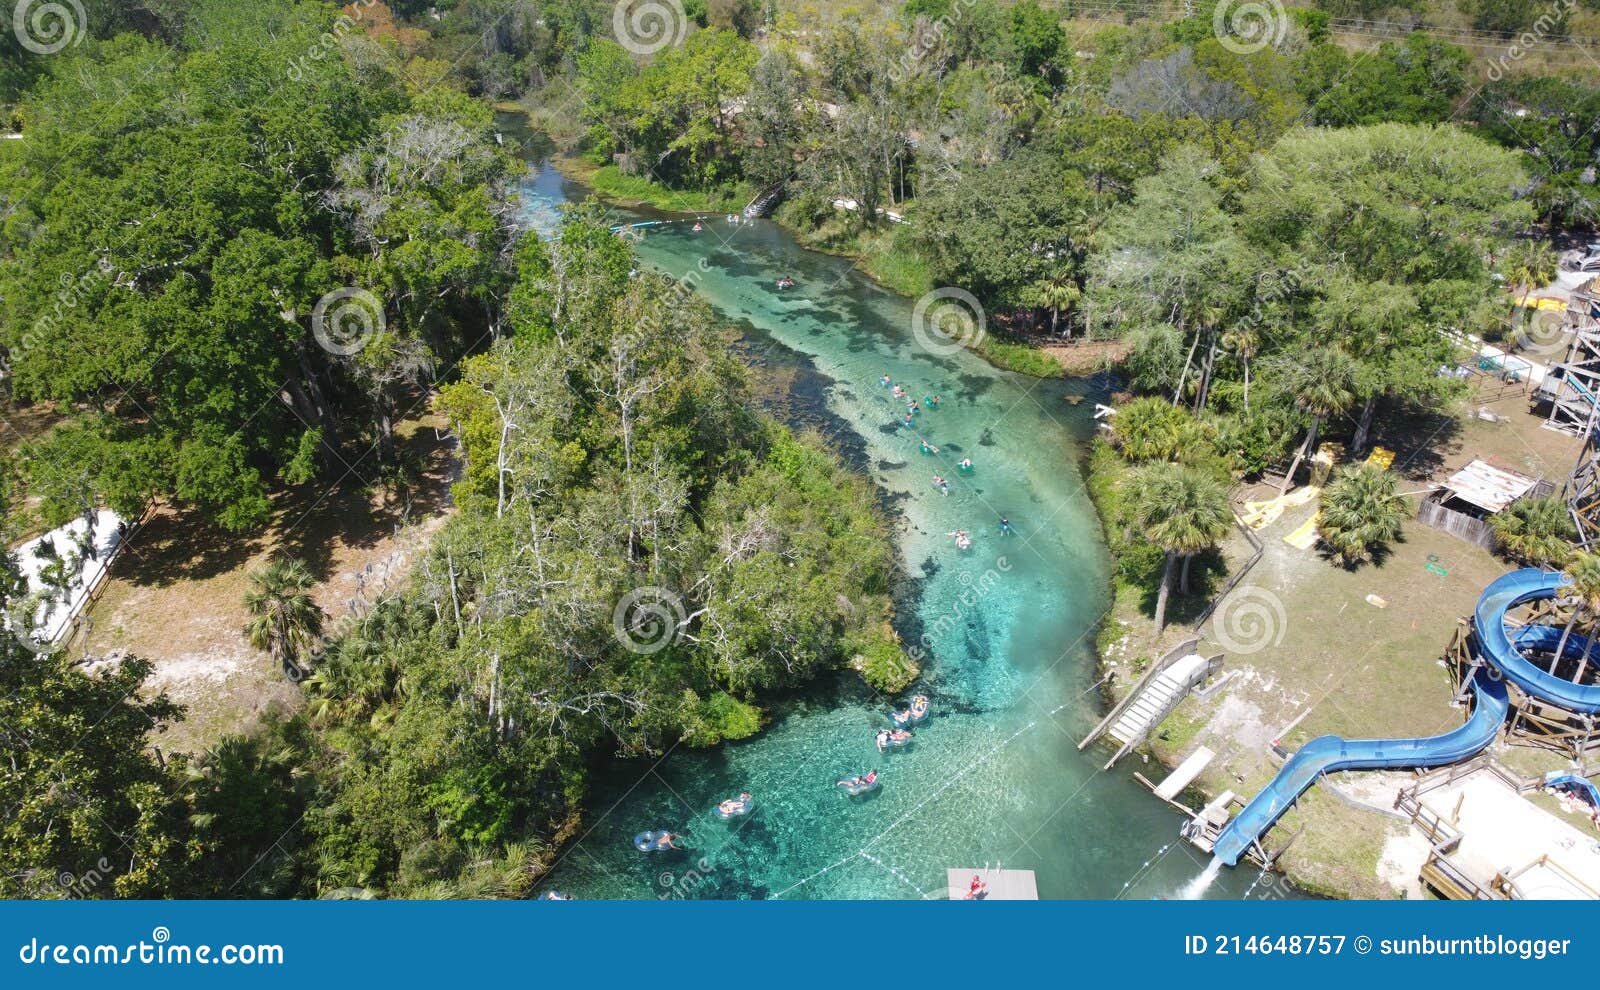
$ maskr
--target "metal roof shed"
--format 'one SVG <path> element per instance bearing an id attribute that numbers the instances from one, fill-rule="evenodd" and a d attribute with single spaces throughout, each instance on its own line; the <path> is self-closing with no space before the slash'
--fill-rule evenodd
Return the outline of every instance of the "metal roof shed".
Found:
<path id="1" fill-rule="evenodd" d="M 1528 493 L 1537 483 L 1536 479 L 1505 469 L 1496 467 L 1480 459 L 1474 459 L 1446 480 L 1442 487 L 1450 496 L 1493 514 L 1500 512 L 1512 502 Z"/>

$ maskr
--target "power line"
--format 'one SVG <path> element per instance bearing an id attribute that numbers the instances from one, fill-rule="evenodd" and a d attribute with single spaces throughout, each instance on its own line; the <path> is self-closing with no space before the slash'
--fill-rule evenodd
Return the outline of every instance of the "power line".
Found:
<path id="1" fill-rule="evenodd" d="M 1403 39 L 1414 33 L 1421 33 L 1462 46 L 1488 50 L 1501 50 L 1513 44 L 1530 51 L 1546 51 L 1565 48 L 1582 52 L 1592 48 L 1600 48 L 1600 38 L 1539 34 L 1533 31 L 1506 32 L 1381 21 L 1336 17 L 1328 19 L 1330 30 L 1347 34 L 1362 34 L 1389 39 Z M 1193 15 L 1192 4 L 1151 0 L 1057 0 L 1049 4 L 1071 17 L 1085 17 L 1095 19 L 1158 18 L 1165 17 L 1179 19 Z"/>

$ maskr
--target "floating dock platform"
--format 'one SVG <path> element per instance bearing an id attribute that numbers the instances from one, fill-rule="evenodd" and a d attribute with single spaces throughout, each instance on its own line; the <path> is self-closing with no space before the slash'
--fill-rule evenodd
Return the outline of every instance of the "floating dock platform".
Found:
<path id="1" fill-rule="evenodd" d="M 952 868 L 947 870 L 947 887 L 950 900 L 966 900 L 973 875 L 980 876 L 987 885 L 987 891 L 982 900 L 1039 900 L 1034 871 L 984 868 Z"/>

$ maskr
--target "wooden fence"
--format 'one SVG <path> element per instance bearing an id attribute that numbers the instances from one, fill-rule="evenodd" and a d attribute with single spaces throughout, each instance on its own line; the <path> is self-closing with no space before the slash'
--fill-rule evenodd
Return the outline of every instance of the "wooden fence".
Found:
<path id="1" fill-rule="evenodd" d="M 1419 501 L 1417 520 L 1423 524 L 1442 531 L 1487 550 L 1493 551 L 1495 538 L 1492 526 L 1487 522 L 1464 513 L 1452 510 L 1437 502 L 1424 499 Z"/>
<path id="2" fill-rule="evenodd" d="M 1247 542 L 1252 548 L 1252 554 L 1242 567 L 1232 574 L 1193 624 L 1193 628 L 1200 630 L 1210 618 L 1223 599 L 1235 588 L 1260 560 L 1264 552 L 1264 546 L 1255 533 L 1234 514 L 1233 521 L 1235 526 L 1244 536 Z"/>

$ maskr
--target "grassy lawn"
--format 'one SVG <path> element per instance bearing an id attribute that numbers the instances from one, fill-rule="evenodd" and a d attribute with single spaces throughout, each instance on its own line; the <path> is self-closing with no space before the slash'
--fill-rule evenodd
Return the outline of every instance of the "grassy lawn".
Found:
<path id="1" fill-rule="evenodd" d="M 226 534 L 163 507 L 135 532 L 98 599 L 91 607 L 85 649 L 91 655 L 132 654 L 148 659 L 156 666 L 148 687 L 164 691 L 187 708 L 187 718 L 157 742 L 169 751 L 194 751 L 258 724 L 259 719 L 298 708 L 301 693 L 263 652 L 251 648 L 242 631 L 248 617 L 243 602 L 251 572 L 273 553 L 286 553 L 303 559 L 320 582 L 312 594 L 333 621 L 350 613 L 350 602 L 359 595 L 369 599 L 398 590 L 448 510 L 448 486 L 454 464 L 447 444 L 436 434 L 444 422 L 431 415 L 400 424 L 401 446 L 422 466 L 421 477 L 409 488 L 409 499 L 390 496 L 353 474 L 333 487 L 310 485 L 276 495 L 272 520 L 260 534 Z"/>

